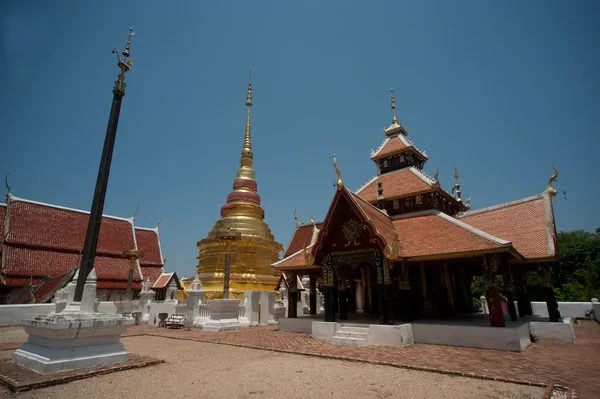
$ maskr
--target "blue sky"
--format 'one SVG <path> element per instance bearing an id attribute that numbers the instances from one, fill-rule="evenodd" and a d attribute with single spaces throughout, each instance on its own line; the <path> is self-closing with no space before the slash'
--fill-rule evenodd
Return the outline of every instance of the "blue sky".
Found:
<path id="1" fill-rule="evenodd" d="M 377 172 L 368 154 L 384 140 L 383 127 L 390 124 L 389 89 L 396 89 L 397 113 L 416 145 L 430 156 L 424 171 L 431 175 L 439 168 L 442 185 L 449 189 L 453 182 L 453 166 L 458 166 L 463 197 L 471 196 L 473 209 L 542 193 L 555 163 L 560 172 L 556 189 L 568 189 L 566 202 L 560 194 L 554 201 L 557 228 L 563 231 L 600 228 L 598 162 L 600 101 L 599 2 L 591 0 L 482 2 L 478 1 L 366 2 L 350 1 L 190 2 L 125 1 L 82 2 L 3 1 L 0 5 L 0 125 L 1 139 L 0 174 L 9 173 L 13 195 L 85 210 L 90 208 L 112 96 L 111 90 L 118 71 L 112 48 L 123 49 L 130 25 L 135 29 L 131 52 L 136 64 L 128 75 L 104 213 L 128 218 L 140 202 L 137 225 L 155 227 L 162 213 L 161 236 L 167 269 L 191 276 L 197 263 L 196 242 L 205 237 L 217 219 L 237 169 L 245 125 L 245 99 L 248 67 L 253 69 L 252 131 L 256 174 L 266 218 L 277 240 L 286 246 L 294 228 L 294 208 L 303 220 L 324 218 L 334 191 L 332 157 L 335 152 L 346 185 L 355 190 Z"/>

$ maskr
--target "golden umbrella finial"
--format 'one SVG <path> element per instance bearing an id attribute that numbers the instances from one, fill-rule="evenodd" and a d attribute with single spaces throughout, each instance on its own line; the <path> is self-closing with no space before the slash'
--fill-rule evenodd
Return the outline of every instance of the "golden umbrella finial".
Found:
<path id="1" fill-rule="evenodd" d="M 246 99 L 246 106 L 251 107 L 252 105 L 252 87 L 251 76 L 252 70 L 250 67 L 249 72 L 249 76 L 248 91 Z"/>

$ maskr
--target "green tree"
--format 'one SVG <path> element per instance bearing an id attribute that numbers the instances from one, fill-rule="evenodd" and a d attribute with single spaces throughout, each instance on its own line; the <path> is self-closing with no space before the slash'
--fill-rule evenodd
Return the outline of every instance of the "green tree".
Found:
<path id="1" fill-rule="evenodd" d="M 588 301 L 593 297 L 600 298 L 600 227 L 595 233 L 591 233 L 580 230 L 569 232 L 559 232 L 557 237 L 558 241 L 560 260 L 560 267 L 554 270 L 553 277 L 553 281 L 558 302 L 559 301 Z"/>

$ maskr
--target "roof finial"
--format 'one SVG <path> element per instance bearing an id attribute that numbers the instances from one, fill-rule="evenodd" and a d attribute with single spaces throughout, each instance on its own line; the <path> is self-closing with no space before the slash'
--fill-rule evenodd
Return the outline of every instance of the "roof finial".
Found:
<path id="1" fill-rule="evenodd" d="M 10 172 L 6 175 L 5 179 L 5 183 L 7 190 L 6 199 L 7 197 L 7 204 L 11 194 L 11 189 L 9 185 L 8 178 L 10 174 Z"/>
<path id="2" fill-rule="evenodd" d="M 340 190 L 343 188 L 344 184 L 342 180 L 341 174 L 339 169 L 337 165 L 336 159 L 336 155 L 334 153 L 333 162 L 333 166 L 338 178 L 337 183 L 336 185 L 338 190 Z"/>
<path id="3" fill-rule="evenodd" d="M 557 191 L 553 186 L 552 188 L 552 183 L 556 182 L 557 181 L 558 171 L 554 164 L 552 166 L 554 170 L 553 174 L 548 181 L 547 190 L 548 193 L 551 199 L 552 198 L 557 195 Z"/>
<path id="4" fill-rule="evenodd" d="M 457 202 L 462 202 L 461 195 L 459 179 L 459 175 L 457 167 L 455 167 L 455 171 L 454 176 L 456 180 L 453 186 L 452 190 L 452 194 L 454 194 L 456 190 L 456 197 Z"/>
<path id="5" fill-rule="evenodd" d="M 310 215 L 310 221 L 312 224 L 315 229 L 316 227 L 316 223 L 313 219 L 312 215 Z"/>
<path id="6" fill-rule="evenodd" d="M 132 220 L 136 221 L 135 220 L 135 218 L 139 210 L 139 203 L 138 201 L 136 208 L 136 209 L 133 214 L 132 216 Z"/>
<path id="7" fill-rule="evenodd" d="M 156 228 L 158 228 L 162 222 L 163 218 L 162 212 L 160 218 L 160 219 L 156 226 Z"/>
<path id="8" fill-rule="evenodd" d="M 394 93 L 394 89 L 392 87 L 391 92 L 391 109 L 393 114 L 393 118 L 392 123 L 398 123 L 398 122 L 395 111 L 396 105 Z"/>
<path id="9" fill-rule="evenodd" d="M 300 226 L 301 224 L 297 215 L 296 210 L 295 208 L 294 213 L 294 219 L 296 222 L 296 226 Z"/>

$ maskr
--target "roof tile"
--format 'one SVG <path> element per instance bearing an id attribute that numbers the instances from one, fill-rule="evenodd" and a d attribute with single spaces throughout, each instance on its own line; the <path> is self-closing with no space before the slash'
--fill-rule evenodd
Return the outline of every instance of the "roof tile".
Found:
<path id="1" fill-rule="evenodd" d="M 546 227 L 546 211 L 543 196 L 531 197 L 531 200 L 501 207 L 487 211 L 472 211 L 460 217 L 460 220 L 488 233 L 512 242 L 515 249 L 528 259 L 545 258 L 553 255 L 548 246 L 548 239 Z"/>
<path id="2" fill-rule="evenodd" d="M 139 259 L 140 264 L 146 266 L 163 266 L 163 261 L 161 258 L 160 247 L 158 234 L 153 230 L 136 228 L 135 231 L 138 250 L 142 251 L 145 255 Z"/>
<path id="3" fill-rule="evenodd" d="M 432 186 L 419 177 L 409 168 L 405 168 L 400 170 L 384 174 L 380 176 L 383 185 L 384 195 L 386 198 L 399 197 L 428 190 L 432 188 Z M 373 178 L 370 182 L 357 191 L 356 195 L 365 200 L 371 202 L 375 202 L 378 196 L 377 187 L 377 179 Z"/>
<path id="4" fill-rule="evenodd" d="M 392 220 L 395 228 L 399 233 L 399 255 L 403 257 L 413 257 L 452 254 L 475 251 L 495 249 L 501 246 L 494 242 L 484 238 L 458 225 L 447 220 L 436 213 Z"/>

